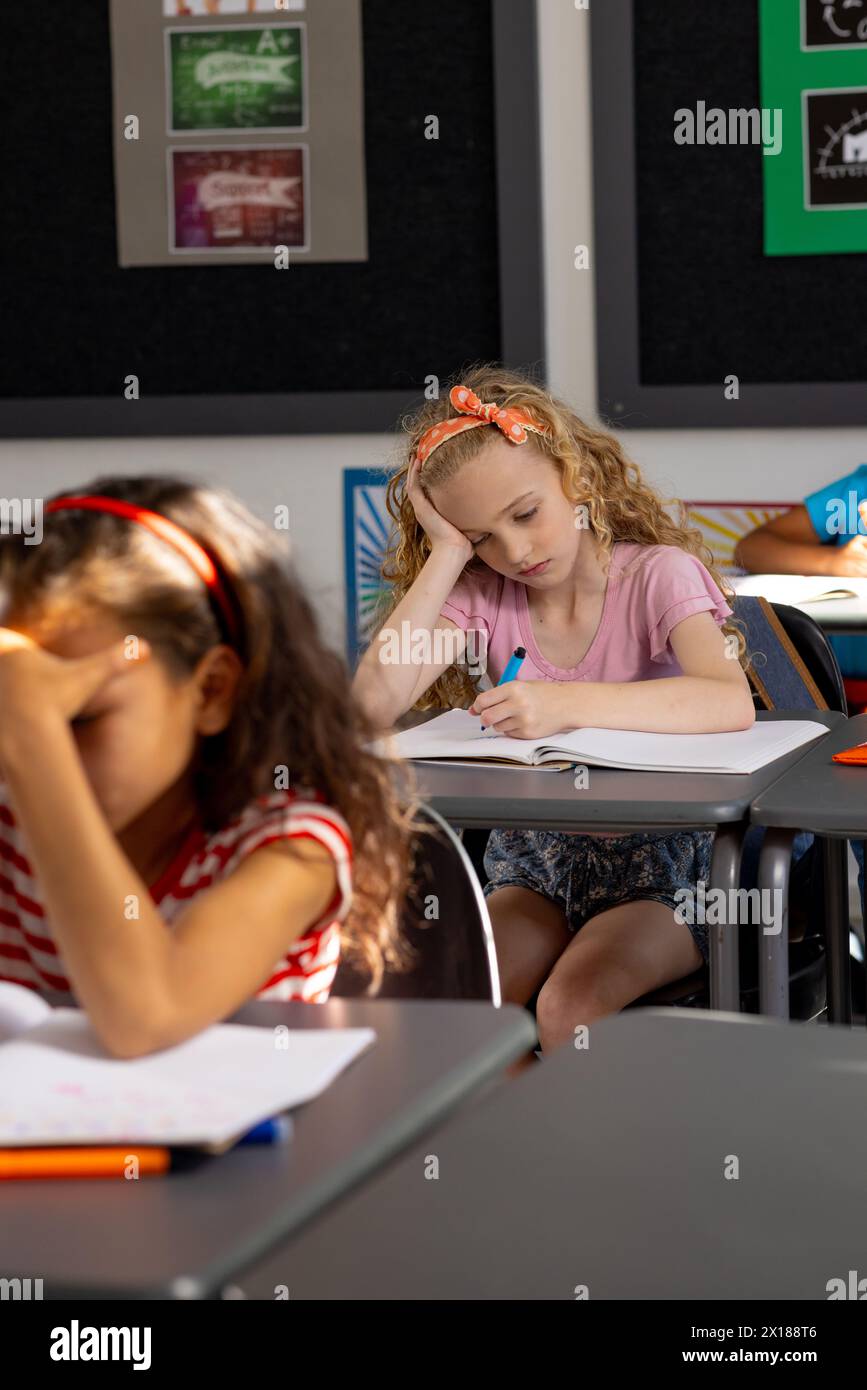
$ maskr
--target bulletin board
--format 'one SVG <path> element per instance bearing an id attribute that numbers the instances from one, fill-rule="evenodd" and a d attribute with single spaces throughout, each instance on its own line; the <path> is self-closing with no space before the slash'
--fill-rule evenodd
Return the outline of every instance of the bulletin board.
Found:
<path id="1" fill-rule="evenodd" d="M 773 156 L 752 144 L 676 144 L 673 115 L 681 109 L 759 110 L 762 106 L 760 0 L 729 0 L 724 4 L 699 4 L 690 0 L 607 0 L 591 8 L 598 381 L 600 414 L 618 428 L 867 425 L 867 359 L 864 352 L 864 307 L 867 302 L 867 255 L 853 252 L 774 254 L 765 246 L 765 176 Z M 818 87 L 833 86 L 832 62 L 851 86 L 853 65 L 861 64 L 867 89 L 867 47 L 853 46 L 841 58 L 803 54 Z M 773 0 L 774 12 L 785 11 L 797 43 L 802 19 L 815 32 L 814 16 L 804 9 L 819 0 Z M 801 132 L 790 123 L 783 125 L 783 154 Z M 725 387 L 736 377 L 737 396 Z"/>
<path id="2" fill-rule="evenodd" d="M 14 196 L 0 230 L 0 306 L 7 326 L 7 349 L 0 359 L 0 434 L 9 437 L 265 434 L 391 431 L 402 412 L 417 408 L 430 384 L 481 358 L 545 374 L 535 0 L 439 0 L 433 5 L 394 6 L 393 0 L 361 0 L 368 258 L 276 269 L 271 265 L 120 266 L 116 232 L 109 0 L 41 0 L 6 8 L 3 39 L 16 57 L 3 88 L 4 149 L 14 166 Z M 133 375 L 140 384 L 138 399 L 128 399 L 123 384 Z M 63 74 L 49 89 L 34 74 Z M 438 139 L 424 138 L 435 116 Z"/>

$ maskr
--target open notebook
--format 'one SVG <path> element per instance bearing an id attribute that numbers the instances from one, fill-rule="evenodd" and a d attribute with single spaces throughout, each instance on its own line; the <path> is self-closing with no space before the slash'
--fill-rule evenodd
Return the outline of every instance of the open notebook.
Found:
<path id="1" fill-rule="evenodd" d="M 323 1092 L 352 1061 L 376 1040 L 372 1029 L 339 1029 L 281 1030 L 229 1024 L 213 1026 L 187 1042 L 146 1057 L 124 1060 L 114 1059 L 106 1053 L 81 1010 L 53 1008 L 27 988 L 0 982 L 0 1147 L 122 1143 L 196 1147 L 219 1153 L 256 1125 Z"/>
<path id="2" fill-rule="evenodd" d="M 411 760 L 536 767 L 586 765 L 635 770 L 712 773 L 750 773 L 829 732 L 824 725 L 808 720 L 756 722 L 749 730 L 717 734 L 664 734 L 590 728 L 582 728 L 533 741 L 480 732 L 480 719 L 463 710 L 451 710 L 421 725 L 394 735 L 390 745 L 399 757 Z"/>
<path id="3" fill-rule="evenodd" d="M 728 577 L 737 595 L 765 597 L 769 602 L 795 605 L 826 602 L 836 600 L 857 598 L 867 601 L 867 580 L 853 576 L 840 579 L 824 576 L 777 574 L 749 575 Z"/>

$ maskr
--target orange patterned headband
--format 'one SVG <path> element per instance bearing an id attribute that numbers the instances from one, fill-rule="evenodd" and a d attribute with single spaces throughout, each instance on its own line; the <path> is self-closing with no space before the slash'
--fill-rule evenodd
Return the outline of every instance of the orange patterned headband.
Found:
<path id="1" fill-rule="evenodd" d="M 420 464 L 424 464 L 434 450 L 449 439 L 462 432 L 486 425 L 496 425 L 511 443 L 520 445 L 527 441 L 527 430 L 540 434 L 549 434 L 549 429 L 547 425 L 535 419 L 524 409 L 500 407 L 496 404 L 483 404 L 477 395 L 465 386 L 459 385 L 451 389 L 449 398 L 452 405 L 460 414 L 459 418 L 455 418 L 441 422 L 431 427 L 423 436 L 418 446 L 416 457 Z"/>

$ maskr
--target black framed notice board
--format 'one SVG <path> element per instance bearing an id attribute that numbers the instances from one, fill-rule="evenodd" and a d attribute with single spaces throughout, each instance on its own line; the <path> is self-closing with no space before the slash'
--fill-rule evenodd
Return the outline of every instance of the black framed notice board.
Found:
<path id="1" fill-rule="evenodd" d="M 765 254 L 766 167 L 776 156 L 748 143 L 677 143 L 674 136 L 676 112 L 759 111 L 771 79 L 800 87 L 840 87 L 835 75 L 844 39 L 826 37 L 825 29 L 847 34 L 846 73 L 863 73 L 856 91 L 846 77 L 848 119 L 867 123 L 867 32 L 855 29 L 861 10 L 816 0 L 728 0 L 722 4 L 690 0 L 607 0 L 591 8 L 599 413 L 619 428 L 675 427 L 846 426 L 867 425 L 867 254 Z M 867 141 L 851 141 L 852 172 L 866 177 L 848 185 L 863 202 L 867 193 Z M 782 25 L 787 56 L 771 49 L 762 63 L 762 22 Z M 794 170 L 802 156 L 797 93 L 783 128 L 785 141 L 795 141 Z M 724 388 L 736 376 L 738 395 Z"/>
<path id="2" fill-rule="evenodd" d="M 119 265 L 113 168 L 115 138 L 109 0 L 39 0 L 38 6 L 15 4 L 4 15 L 4 43 L 14 59 L 1 94 L 7 203 L 0 230 L 0 305 L 8 331 L 0 366 L 0 435 L 7 437 L 202 435 L 391 431 L 400 413 L 417 405 L 431 376 L 444 378 L 473 360 L 490 359 L 544 373 L 543 291 L 535 0 L 448 0 L 396 7 L 392 0 L 361 0 L 367 259 L 323 264 L 249 264 Z M 139 380 L 139 399 L 127 399 L 123 383 L 132 375 Z M 430 116 L 437 117 L 439 139 L 424 137 Z M 140 0 L 164 14 L 164 0 Z"/>

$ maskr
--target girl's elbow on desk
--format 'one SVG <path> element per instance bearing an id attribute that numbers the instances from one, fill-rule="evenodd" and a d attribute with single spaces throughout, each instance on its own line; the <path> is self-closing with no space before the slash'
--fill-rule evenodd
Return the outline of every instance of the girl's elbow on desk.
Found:
<path id="1" fill-rule="evenodd" d="M 83 1000 L 92 1026 L 105 1050 L 117 1060 L 132 1060 L 183 1043 L 213 1022 L 219 1021 L 219 1009 L 211 1011 L 191 995 L 189 980 L 173 979 L 171 970 L 164 978 L 161 971 L 147 984 L 139 977 L 136 988 L 115 987 L 108 993 Z"/>
<path id="2" fill-rule="evenodd" d="M 748 684 L 745 677 L 743 682 L 729 680 L 705 681 L 698 687 L 682 691 L 676 705 L 678 724 L 670 731 L 683 733 L 706 734 L 745 731 L 752 727 L 757 716 Z"/>
<path id="3" fill-rule="evenodd" d="M 353 681 L 352 688 L 353 698 L 375 733 L 382 734 L 389 732 L 409 706 L 402 707 L 383 691 L 384 682 L 381 676 L 376 680 L 377 672 L 371 673 L 360 667 Z"/>
<path id="4" fill-rule="evenodd" d="M 186 1027 L 182 1018 L 163 1016 L 160 1011 L 141 1002 L 125 1009 L 114 1007 L 105 1012 L 89 1009 L 91 1023 L 104 1049 L 116 1060 L 134 1060 L 183 1042 L 201 1030 L 201 1023 L 192 1021 Z"/>
<path id="5" fill-rule="evenodd" d="M 752 701 L 752 697 L 748 697 L 744 705 L 742 710 L 738 713 L 737 720 L 733 725 L 731 731 L 745 731 L 752 727 L 756 720 L 756 711 Z"/>
<path id="6" fill-rule="evenodd" d="M 719 726 L 706 732 L 734 732 L 747 730 L 755 724 L 756 716 L 752 695 L 746 682 L 743 687 L 737 686 L 732 687 L 727 681 L 723 700 L 719 708 Z"/>

